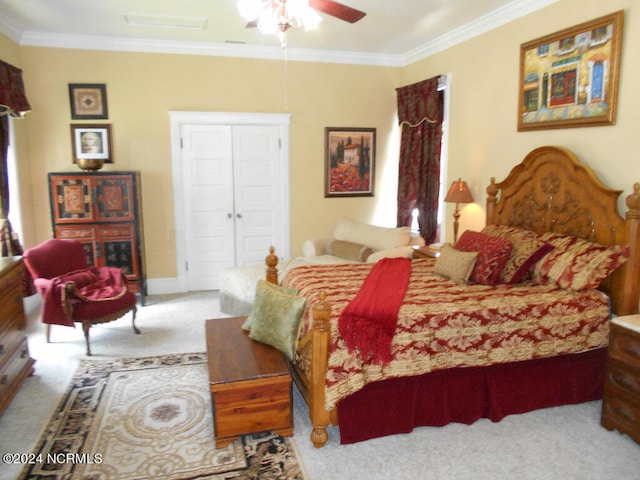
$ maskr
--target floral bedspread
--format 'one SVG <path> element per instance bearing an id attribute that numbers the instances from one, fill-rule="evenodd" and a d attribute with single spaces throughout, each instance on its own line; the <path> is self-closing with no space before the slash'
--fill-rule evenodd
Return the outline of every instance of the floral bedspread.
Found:
<path id="1" fill-rule="evenodd" d="M 283 282 L 284 286 L 297 288 L 308 300 L 300 334 L 306 333 L 311 327 L 311 306 L 318 300 L 320 291 L 325 291 L 332 309 L 331 320 L 331 341 L 326 382 L 326 409 L 333 408 L 339 400 L 362 388 L 368 383 L 392 377 L 419 375 L 427 372 L 461 366 L 481 366 L 583 352 L 608 344 L 610 311 L 607 296 L 595 290 L 577 292 L 546 285 L 523 284 L 490 286 L 473 284 L 459 285 L 433 273 L 434 259 L 412 260 L 411 280 L 401 308 L 392 345 L 391 362 L 385 366 L 363 362 L 356 351 L 351 353 L 339 335 L 337 325 L 340 312 L 356 294 L 364 279 L 372 268 L 372 264 L 320 265 L 297 267 L 289 270 Z"/>

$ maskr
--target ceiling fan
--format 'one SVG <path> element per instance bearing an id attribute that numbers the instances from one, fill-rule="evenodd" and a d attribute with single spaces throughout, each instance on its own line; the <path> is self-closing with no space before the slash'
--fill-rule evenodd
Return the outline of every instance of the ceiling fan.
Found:
<path id="1" fill-rule="evenodd" d="M 284 43 L 283 36 L 289 28 L 299 28 L 303 27 L 307 30 L 314 28 L 323 20 L 318 11 L 350 23 L 354 23 L 362 19 L 366 13 L 332 0 L 239 0 L 237 4 L 241 15 L 249 21 L 247 28 L 258 27 L 263 33 L 278 34 Z"/>
<path id="2" fill-rule="evenodd" d="M 332 0 L 309 0 L 309 6 L 314 9 L 322 12 L 328 15 L 332 16 L 350 23 L 355 23 L 363 18 L 366 14 L 366 13 Z"/>

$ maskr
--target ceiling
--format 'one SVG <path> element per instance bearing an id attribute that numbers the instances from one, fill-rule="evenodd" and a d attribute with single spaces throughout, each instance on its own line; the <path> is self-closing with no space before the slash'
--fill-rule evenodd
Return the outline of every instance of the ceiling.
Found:
<path id="1" fill-rule="evenodd" d="M 282 58 L 282 49 L 276 36 L 265 36 L 256 29 L 245 29 L 246 23 L 238 13 L 235 0 L 0 0 L 0 31 L 20 44 L 68 48 L 185 53 L 268 58 Z M 400 66 L 405 65 L 553 3 L 558 0 L 339 0 L 344 4 L 368 13 L 359 23 L 351 24 L 323 14 L 323 23 L 314 31 L 293 30 L 288 35 L 287 57 L 291 59 Z M 126 19 L 140 15 L 151 17 L 152 23 L 180 23 L 199 24 L 202 28 L 179 28 L 175 26 L 144 26 L 128 24 Z"/>

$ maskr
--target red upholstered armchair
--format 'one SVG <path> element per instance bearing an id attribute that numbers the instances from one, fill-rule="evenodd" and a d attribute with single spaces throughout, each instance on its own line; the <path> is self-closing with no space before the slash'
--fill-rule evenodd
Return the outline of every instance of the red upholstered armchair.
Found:
<path id="1" fill-rule="evenodd" d="M 46 326 L 47 343 L 50 339 L 50 325 L 74 326 L 74 322 L 81 323 L 86 341 L 87 355 L 91 355 L 89 332 L 91 325 L 115 320 L 132 310 L 132 321 L 134 332 L 139 335 L 140 331 L 135 325 L 136 307 L 136 298 L 134 293 L 128 290 L 126 280 L 120 268 L 110 267 L 90 267 L 87 262 L 83 244 L 74 241 L 51 239 L 24 252 L 23 259 L 27 268 L 34 279 L 34 283 L 42 298 L 41 320 Z"/>

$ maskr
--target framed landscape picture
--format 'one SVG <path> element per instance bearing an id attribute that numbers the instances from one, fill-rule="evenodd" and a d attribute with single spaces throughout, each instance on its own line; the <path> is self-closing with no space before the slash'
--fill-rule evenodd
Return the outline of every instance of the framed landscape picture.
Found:
<path id="1" fill-rule="evenodd" d="M 559 128 L 607 125 L 615 125 L 624 11 L 620 11 L 540 38 L 521 45 L 520 54 L 520 74 L 518 120 L 518 131 Z"/>
<path id="2" fill-rule="evenodd" d="M 376 128 L 347 128 L 325 127 L 325 197 L 374 196 L 374 188 L 375 158 L 376 142 Z"/>

